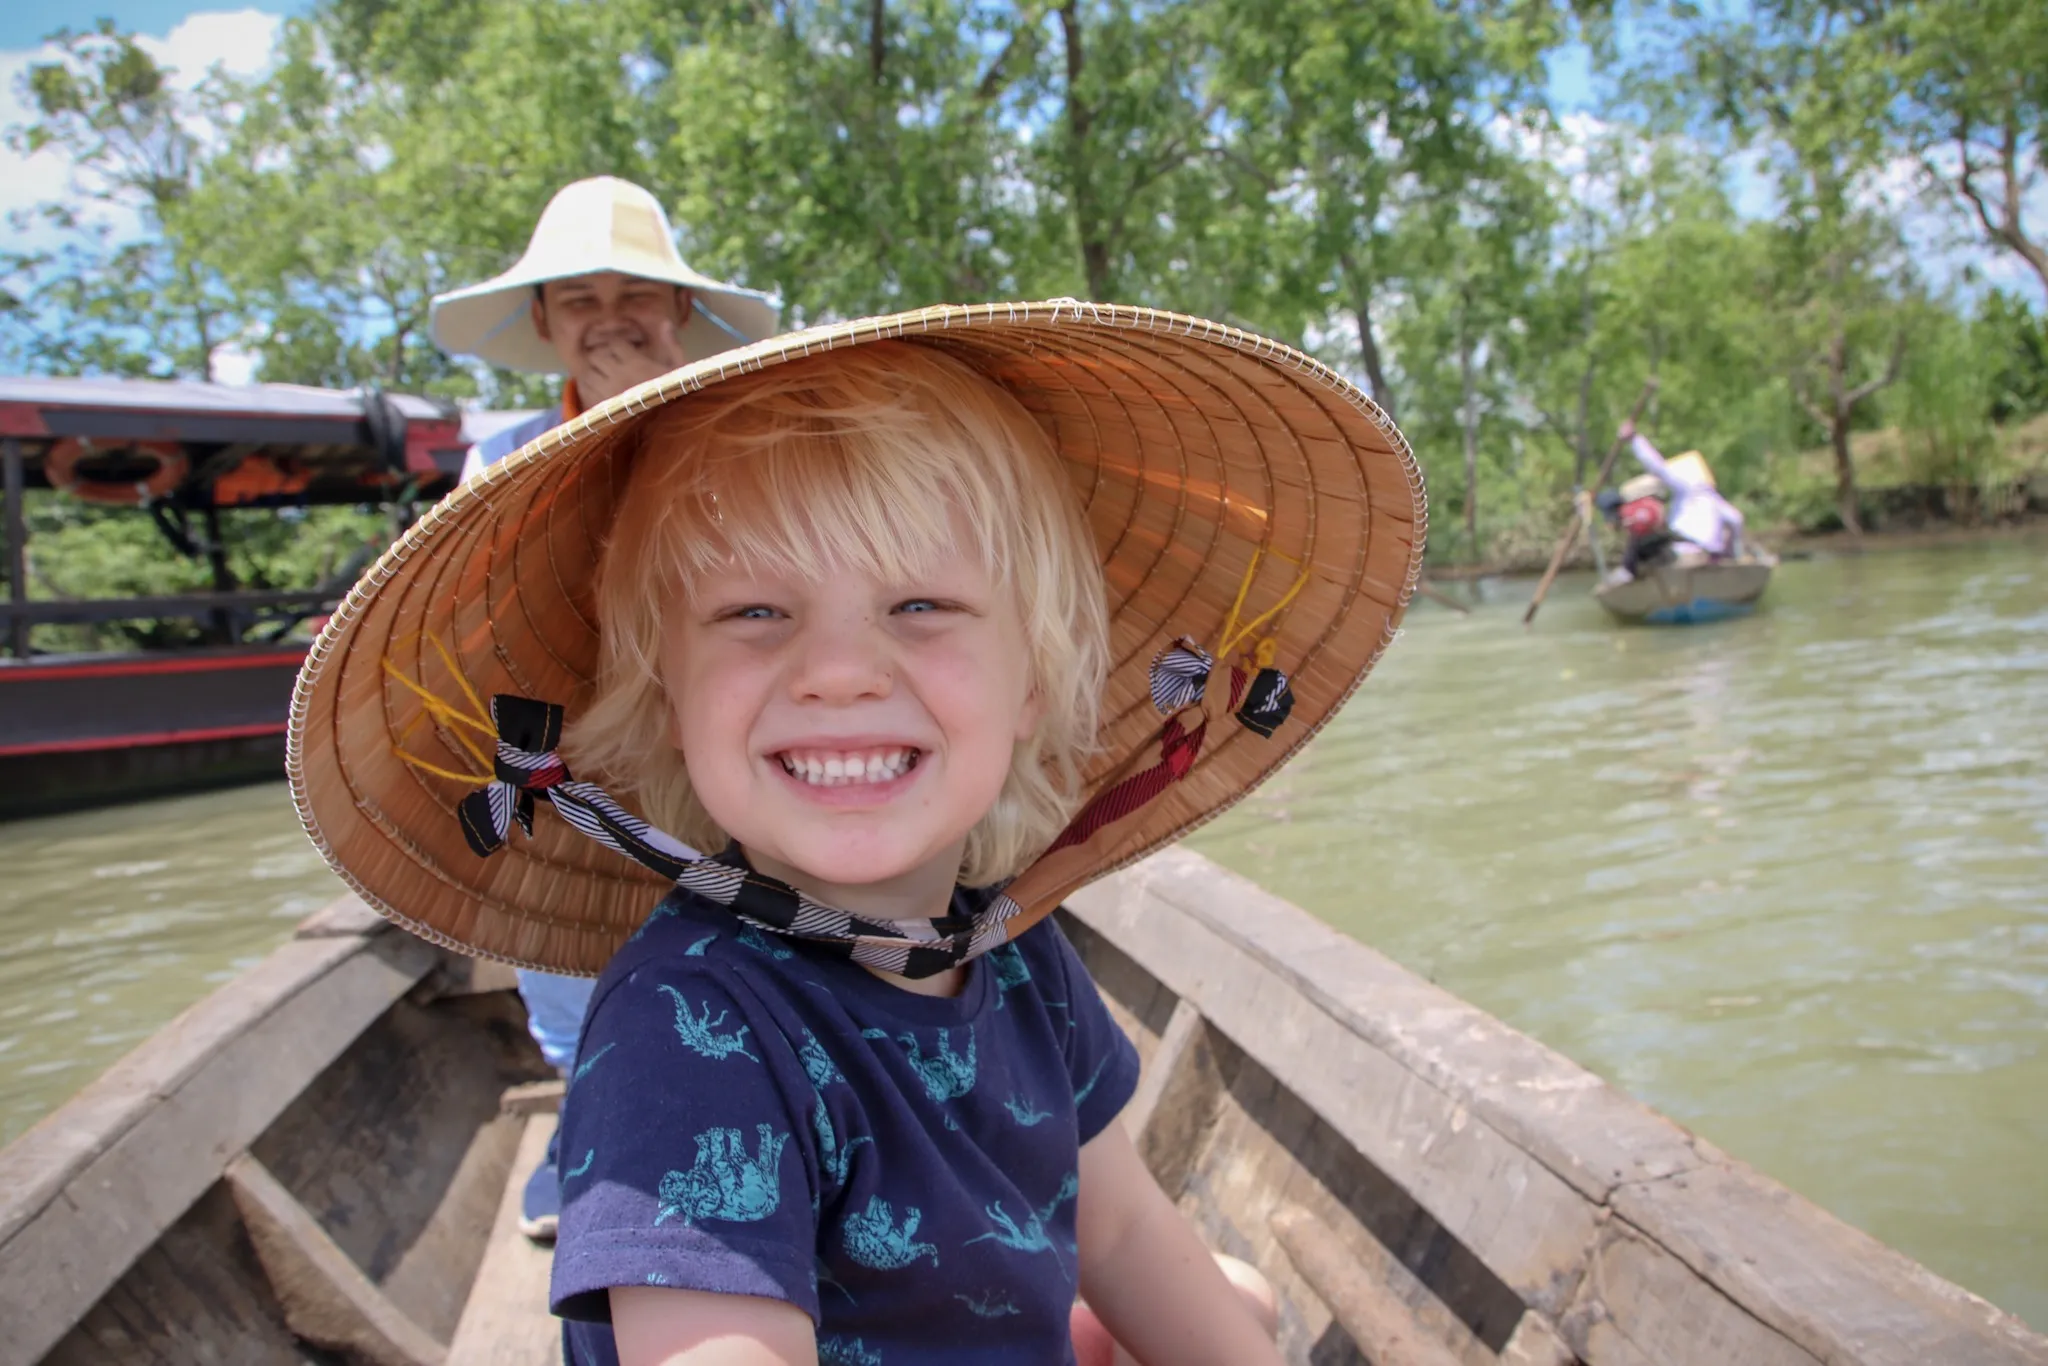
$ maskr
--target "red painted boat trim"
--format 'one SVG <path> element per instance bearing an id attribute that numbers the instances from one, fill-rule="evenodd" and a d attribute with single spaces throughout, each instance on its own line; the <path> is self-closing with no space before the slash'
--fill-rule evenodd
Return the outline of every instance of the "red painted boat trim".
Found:
<path id="1" fill-rule="evenodd" d="M 117 676 L 139 676 L 220 671 L 260 667 L 300 667 L 304 661 L 304 648 L 267 654 L 204 657 L 174 656 L 70 665 L 37 666 L 33 664 L 0 668 L 0 684 Z"/>
<path id="2" fill-rule="evenodd" d="M 48 429 L 38 404 L 26 402 L 0 403 L 0 437 L 39 437 L 48 435 Z"/>
<path id="3" fill-rule="evenodd" d="M 283 734 L 288 726 L 281 721 L 176 731 L 137 733 L 62 741 L 8 745 L 0 745 L 0 758 L 30 755 L 85 752 L 123 747 L 148 747 Z"/>

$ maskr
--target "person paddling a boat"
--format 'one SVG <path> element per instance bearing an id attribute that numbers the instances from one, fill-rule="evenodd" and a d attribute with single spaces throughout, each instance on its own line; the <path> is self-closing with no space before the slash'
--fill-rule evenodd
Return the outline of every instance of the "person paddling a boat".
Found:
<path id="1" fill-rule="evenodd" d="M 1653 476 L 1645 474 L 1624 482 L 1619 490 L 1603 490 L 1595 503 L 1611 524 L 1618 526 L 1626 536 L 1623 559 L 1614 581 L 1627 581 L 1675 560 L 1677 538 L 1667 525 L 1664 501 L 1666 487 Z"/>
<path id="2" fill-rule="evenodd" d="M 575 182 L 557 192 L 546 207 L 519 262 L 493 279 L 439 296 L 432 302 L 431 331 L 436 343 L 451 354 L 472 355 L 506 369 L 564 376 L 561 403 L 479 442 L 468 451 L 462 471 L 467 478 L 588 409 L 683 365 L 774 334 L 780 310 L 766 295 L 702 275 L 682 261 L 661 203 L 639 185 L 605 175 Z M 518 977 L 531 1032 L 550 1065 L 567 1074 L 593 985 L 589 979 L 521 970 Z M 521 1224 L 530 1237 L 545 1241 L 555 1237 L 560 1203 L 553 1147 L 527 1184 Z"/>
<path id="3" fill-rule="evenodd" d="M 1646 471 L 1670 490 L 1671 502 L 1666 522 L 1677 540 L 1676 553 L 1680 564 L 1739 558 L 1744 554 L 1744 515 L 1718 493 L 1712 473 L 1700 451 L 1688 451 L 1669 461 L 1636 429 L 1632 418 L 1621 423 L 1618 436 L 1630 442 L 1635 455 Z"/>

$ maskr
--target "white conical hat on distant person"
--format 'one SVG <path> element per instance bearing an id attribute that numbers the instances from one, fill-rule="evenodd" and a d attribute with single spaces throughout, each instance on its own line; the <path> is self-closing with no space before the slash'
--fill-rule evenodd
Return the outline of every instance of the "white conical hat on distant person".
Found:
<path id="1" fill-rule="evenodd" d="M 541 215 L 525 253 L 510 270 L 487 281 L 434 298 L 430 329 L 435 343 L 452 354 L 476 356 L 498 367 L 535 373 L 560 374 L 563 366 L 553 346 L 539 335 L 530 316 L 535 287 L 545 281 L 609 271 L 675 284 L 690 290 L 694 301 L 690 318 L 677 334 L 685 363 L 693 363 L 732 348 L 768 338 L 777 332 L 779 309 L 766 294 L 707 277 L 688 266 L 676 251 L 668 218 L 654 195 L 637 185 L 608 175 L 574 182 L 557 192 Z"/>

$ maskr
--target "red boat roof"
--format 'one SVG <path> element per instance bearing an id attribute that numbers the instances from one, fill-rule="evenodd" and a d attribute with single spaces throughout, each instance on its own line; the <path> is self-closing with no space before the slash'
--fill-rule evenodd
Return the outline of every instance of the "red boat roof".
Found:
<path id="1" fill-rule="evenodd" d="M 0 377 L 0 436 L 19 439 L 31 486 L 47 485 L 40 464 L 51 447 L 69 437 L 107 448 L 140 442 L 171 443 L 186 449 L 197 479 L 203 462 L 230 467 L 252 456 L 297 462 L 314 476 L 301 492 L 276 502 L 362 502 L 380 487 L 415 481 L 430 498 L 453 486 L 468 444 L 464 416 L 448 401 L 362 390 L 340 391 L 290 385 L 229 386 L 189 381 Z"/>

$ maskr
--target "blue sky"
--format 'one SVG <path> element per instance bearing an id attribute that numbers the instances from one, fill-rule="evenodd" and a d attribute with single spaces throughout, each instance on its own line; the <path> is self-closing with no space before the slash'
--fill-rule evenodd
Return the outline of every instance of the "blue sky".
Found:
<path id="1" fill-rule="evenodd" d="M 311 3 L 281 3 L 277 0 L 251 0 L 245 4 L 193 4 L 186 0 L 101 0 L 97 3 L 44 5 L 28 0 L 16 0 L 12 4 L 0 5 L 0 50 L 35 48 L 48 33 L 63 28 L 82 30 L 93 28 L 101 17 L 112 18 L 121 29 L 163 39 L 182 21 L 198 10 L 245 9 L 282 16 L 306 12 Z"/>

